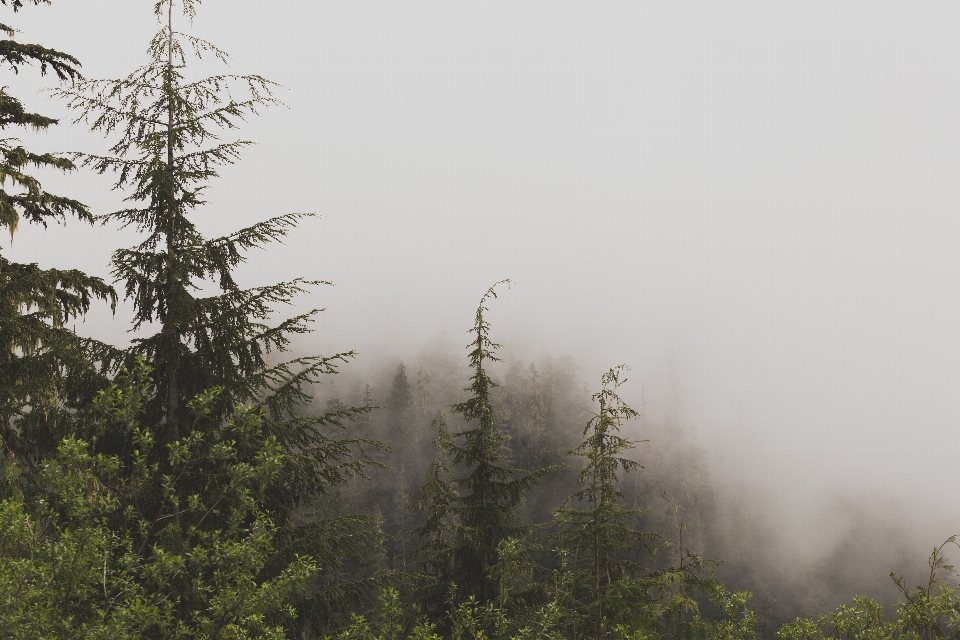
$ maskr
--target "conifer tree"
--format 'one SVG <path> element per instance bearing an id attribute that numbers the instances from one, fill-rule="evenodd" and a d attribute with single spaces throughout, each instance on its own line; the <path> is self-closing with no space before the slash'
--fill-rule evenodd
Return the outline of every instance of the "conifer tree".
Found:
<path id="1" fill-rule="evenodd" d="M 582 487 L 567 500 L 567 505 L 557 510 L 557 521 L 565 544 L 573 549 L 572 570 L 579 576 L 585 577 L 585 600 L 590 606 L 587 616 L 590 624 L 583 631 L 598 639 L 604 634 L 604 613 L 611 588 L 621 579 L 638 573 L 639 567 L 627 557 L 631 549 L 643 545 L 645 535 L 631 526 L 631 520 L 641 513 L 640 509 L 625 507 L 619 472 L 625 473 L 640 467 L 639 463 L 622 455 L 637 443 L 619 434 L 622 422 L 639 416 L 617 395 L 618 388 L 627 381 L 621 377 L 627 366 L 621 365 L 611 369 L 602 376 L 602 388 L 592 397 L 599 407 L 583 430 L 584 441 L 568 453 L 587 461 L 579 476 Z"/>
<path id="2" fill-rule="evenodd" d="M 487 364 L 500 361 L 496 354 L 500 346 L 490 339 L 490 325 L 484 316 L 489 300 L 497 298 L 496 287 L 500 284 L 510 284 L 509 279 L 494 284 L 484 295 L 476 312 L 469 351 L 470 386 L 465 389 L 470 395 L 468 399 L 451 407 L 452 412 L 462 416 L 469 428 L 455 434 L 448 447 L 454 464 L 464 467 L 467 475 L 456 480 L 460 495 L 458 502 L 459 521 L 457 535 L 453 548 L 452 579 L 463 594 L 476 596 L 481 602 L 492 602 L 498 594 L 498 585 L 492 571 L 498 560 L 498 548 L 505 539 L 524 536 L 529 527 L 514 525 L 516 507 L 522 502 L 526 493 L 554 468 L 546 467 L 531 471 L 510 468 L 503 464 L 505 435 L 497 428 L 490 391 L 497 386 L 486 370 Z"/>
<path id="3" fill-rule="evenodd" d="M 429 390 L 431 379 L 429 370 L 421 362 L 418 369 L 415 391 L 415 407 L 418 419 L 425 418 L 427 411 L 427 403 L 431 395 Z"/>
<path id="4" fill-rule="evenodd" d="M 410 492 L 410 483 L 407 476 L 408 465 L 416 465 L 420 452 L 416 446 L 411 411 L 413 400 L 412 389 L 406 373 L 406 366 L 401 361 L 397 366 L 386 403 L 389 432 L 383 440 L 394 448 L 395 458 L 399 463 L 393 473 L 398 491 L 395 502 L 396 509 L 392 519 L 403 529 L 409 528 L 399 521 L 405 520 L 406 514 L 405 506 Z M 401 549 L 406 549 L 402 536 L 398 541 Z"/>
<path id="5" fill-rule="evenodd" d="M 413 398 L 411 388 L 406 372 L 406 366 L 402 362 L 398 364 L 393 380 L 390 393 L 388 398 L 387 407 L 394 415 L 395 419 L 399 422 L 404 412 L 412 406 Z"/>
<path id="6" fill-rule="evenodd" d="M 282 238 L 305 215 L 291 214 L 275 217 L 220 238 L 205 238 L 194 222 L 198 208 L 205 204 L 202 194 L 220 166 L 233 163 L 250 141 L 221 139 L 221 135 L 261 108 L 276 104 L 275 85 L 261 76 L 224 74 L 197 79 L 188 77 L 188 55 L 215 57 L 226 63 L 227 55 L 210 43 L 174 29 L 175 0 L 163 0 L 154 6 L 161 28 L 148 45 L 149 62 L 121 80 L 87 80 L 59 91 L 92 129 L 117 138 L 107 155 L 81 155 L 84 164 L 101 173 L 115 173 L 117 190 L 128 190 L 129 207 L 102 217 L 104 221 L 135 228 L 146 236 L 138 246 L 114 252 L 112 267 L 134 309 L 133 331 L 158 323 L 158 333 L 134 340 L 132 354 L 143 355 L 155 368 L 159 392 L 155 400 L 170 438 L 176 438 L 181 430 L 180 416 L 186 399 L 205 389 L 223 385 L 231 400 L 242 400 L 263 392 L 271 381 L 287 388 L 285 398 L 296 397 L 299 386 L 288 365 L 271 370 L 265 365 L 264 353 L 287 346 L 291 334 L 305 332 L 312 312 L 270 327 L 264 323 L 273 305 L 288 303 L 314 281 L 301 280 L 245 290 L 234 281 L 233 270 L 245 260 L 244 252 Z M 182 0 L 182 12 L 188 23 L 193 19 L 199 0 Z M 221 292 L 208 296 L 197 295 L 204 283 L 218 284 Z M 323 366 L 306 360 L 311 372 Z"/>
<path id="7" fill-rule="evenodd" d="M 43 269 L 37 264 L 14 263 L 0 254 L 0 438 L 5 449 L 23 462 L 35 463 L 54 451 L 60 437 L 69 431 L 71 410 L 89 400 L 105 382 L 92 361 L 109 354 L 101 344 L 80 338 L 67 327 L 69 321 L 88 311 L 92 301 L 99 299 L 116 305 L 116 293 L 99 278 L 89 276 L 77 270 Z M 0 225 L 13 237 L 22 221 L 45 226 L 72 217 L 89 223 L 93 219 L 87 207 L 75 199 L 46 192 L 39 180 L 27 171 L 31 168 L 51 168 L 66 172 L 76 168 L 70 158 L 27 150 L 16 137 L 0 138 Z M 0 29 L 7 37 L 0 41 L 0 58 L 14 75 L 23 67 L 37 65 L 42 76 L 50 72 L 61 82 L 80 79 L 79 61 L 71 55 L 36 44 L 16 42 L 14 28 L 0 22 Z M 45 130 L 59 121 L 30 111 L 5 86 L 0 89 L 0 130 L 16 127 Z M 0 0 L 0 4 L 17 12 L 23 8 L 23 0 Z M 33 5 L 50 3 L 45 0 L 33 0 Z"/>
<path id="8" fill-rule="evenodd" d="M 99 172 L 116 174 L 115 189 L 128 191 L 128 207 L 102 217 L 102 221 L 135 228 L 145 236 L 139 245 L 114 252 L 112 268 L 134 310 L 133 331 L 159 325 L 157 333 L 134 339 L 127 358 L 143 357 L 154 369 L 157 388 L 146 417 L 163 426 L 158 437 L 170 442 L 190 431 L 180 418 L 187 401 L 204 390 L 221 387 L 223 412 L 244 401 L 264 408 L 266 428 L 272 430 L 288 451 L 297 453 L 284 489 L 286 499 L 310 496 L 334 479 L 323 462 L 344 452 L 319 435 L 317 419 L 288 419 L 297 405 L 311 399 L 305 388 L 354 355 L 310 356 L 268 365 L 265 357 L 272 351 L 285 352 L 293 335 L 307 332 L 316 309 L 270 325 L 266 323 L 275 306 L 289 304 L 309 286 L 325 283 L 301 278 L 264 287 L 243 288 L 234 280 L 234 269 L 246 260 L 245 252 L 279 240 L 309 214 L 283 214 L 221 237 L 206 238 L 195 223 L 210 180 L 217 176 L 218 167 L 233 163 L 251 142 L 221 138 L 261 108 L 277 104 L 275 84 L 258 75 L 222 74 L 199 78 L 190 77 L 188 59 L 211 57 L 227 63 L 227 54 L 209 42 L 174 28 L 175 16 L 190 25 L 201 0 L 159 0 L 153 8 L 161 28 L 148 45 L 148 62 L 120 80 L 84 80 L 58 91 L 94 130 L 115 138 L 108 155 L 78 154 L 84 164 Z M 369 410 L 340 408 L 329 412 L 324 424 Z M 217 285 L 219 292 L 202 296 L 203 286 Z M 311 468 L 310 453 L 318 453 L 316 467 Z"/>
<path id="9" fill-rule="evenodd" d="M 415 553 L 415 560 L 421 572 L 433 579 L 421 595 L 421 601 L 432 616 L 437 617 L 442 614 L 451 583 L 453 538 L 457 521 L 459 494 L 453 483 L 447 456 L 452 444 L 443 413 L 432 422 L 438 433 L 432 443 L 436 455 L 429 465 L 424 485 L 412 495 L 411 504 L 414 510 L 423 513 L 423 522 L 407 534 L 410 538 L 420 543 Z"/>
<path id="10" fill-rule="evenodd" d="M 381 538 L 369 518 L 349 517 L 326 523 L 293 521 L 297 509 L 365 467 L 369 461 L 357 456 L 362 440 L 330 435 L 372 407 L 334 407 L 320 416 L 303 415 L 311 386 L 354 355 L 308 356 L 267 364 L 268 353 L 286 351 L 293 336 L 307 332 L 317 309 L 269 325 L 275 307 L 292 303 L 295 297 L 322 281 L 301 278 L 269 286 L 244 288 L 234 279 L 234 270 L 246 260 L 246 252 L 281 239 L 309 214 L 293 213 L 274 217 L 222 237 L 208 238 L 199 231 L 197 217 L 205 203 L 205 191 L 220 167 L 234 163 L 252 142 L 226 137 L 260 109 L 278 104 L 275 84 L 261 76 L 225 73 L 199 78 L 192 73 L 193 63 L 211 58 L 226 64 L 229 56 L 210 42 L 187 33 L 201 0 L 158 0 L 153 7 L 160 29 L 147 45 L 148 61 L 123 79 L 84 80 L 58 92 L 90 127 L 113 141 L 106 155 L 77 154 L 82 163 L 98 172 L 116 175 L 115 189 L 127 192 L 127 206 L 100 219 L 139 231 L 144 239 L 136 246 L 114 252 L 111 269 L 133 307 L 133 329 L 148 333 L 133 340 L 126 361 L 142 358 L 154 368 L 155 388 L 143 419 L 162 445 L 192 436 L 196 426 L 182 419 L 188 400 L 210 389 L 219 389 L 214 415 L 227 416 L 238 404 L 247 403 L 262 411 L 263 432 L 277 441 L 285 454 L 283 470 L 266 492 L 264 508 L 278 528 L 278 558 L 288 560 L 294 554 L 312 554 L 321 567 L 338 565 L 337 553 L 356 553 L 362 542 Z M 320 612 L 325 591 L 313 584 L 305 611 Z M 342 605 L 343 591 L 331 598 Z"/>

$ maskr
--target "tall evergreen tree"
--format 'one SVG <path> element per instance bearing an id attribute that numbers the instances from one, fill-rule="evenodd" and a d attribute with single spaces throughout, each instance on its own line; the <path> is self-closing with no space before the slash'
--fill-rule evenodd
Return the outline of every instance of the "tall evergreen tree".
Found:
<path id="1" fill-rule="evenodd" d="M 92 301 L 99 299 L 116 306 L 116 293 L 99 278 L 89 276 L 77 270 L 44 269 L 35 263 L 14 263 L 0 254 L 0 436 L 4 448 L 23 462 L 34 463 L 54 451 L 61 436 L 69 432 L 72 410 L 89 400 L 106 382 L 91 362 L 107 354 L 96 342 L 79 338 L 67 325 L 70 320 L 88 311 Z M 69 172 L 75 168 L 70 158 L 27 150 L 17 138 L 0 138 L 0 228 L 5 228 L 12 239 L 22 221 L 45 226 L 72 217 L 89 223 L 93 219 L 87 207 L 75 199 L 46 192 L 38 179 L 27 172 L 31 168 L 50 168 Z M 14 27 L 0 23 L 0 29 L 7 37 L 0 41 L 0 58 L 15 75 L 24 66 L 37 65 L 42 76 L 50 72 L 61 82 L 79 80 L 79 61 L 71 55 L 44 46 L 17 42 Z M 16 127 L 45 130 L 59 122 L 55 119 L 29 111 L 5 86 L 0 89 L 0 130 Z M 0 0 L 1 4 L 15 12 L 23 8 L 23 0 Z M 33 0 L 35 6 L 49 1 Z"/>
<path id="2" fill-rule="evenodd" d="M 211 56 L 225 63 L 228 55 L 209 42 L 175 29 L 176 0 L 159 0 L 153 8 L 161 28 L 148 45 L 148 62 L 121 80 L 83 80 L 58 91 L 92 128 L 116 139 L 107 155 L 79 154 L 83 163 L 99 172 L 116 174 L 115 189 L 128 191 L 129 207 L 101 217 L 103 221 L 137 229 L 145 236 L 139 245 L 114 252 L 112 267 L 134 309 L 133 331 L 159 325 L 156 333 L 134 339 L 127 358 L 143 357 L 155 370 L 156 390 L 145 418 L 163 426 L 158 437 L 173 442 L 191 430 L 180 418 L 187 401 L 205 390 L 223 387 L 221 407 L 226 412 L 241 402 L 251 402 L 265 410 L 266 428 L 272 430 L 288 451 L 297 453 L 284 490 L 284 502 L 314 494 L 331 480 L 324 462 L 340 453 L 315 427 L 365 411 L 339 407 L 328 414 L 328 420 L 290 419 L 293 411 L 310 398 L 306 388 L 353 355 L 349 353 L 329 357 L 309 356 L 269 365 L 265 357 L 272 351 L 285 352 L 293 335 L 307 332 L 316 309 L 268 326 L 267 322 L 276 305 L 289 304 L 309 286 L 326 283 L 301 278 L 268 286 L 243 289 L 234 279 L 234 269 L 246 260 L 245 252 L 283 238 L 307 213 L 277 216 L 222 237 L 206 238 L 195 222 L 208 184 L 221 166 L 233 163 L 252 142 L 220 138 L 262 107 L 276 104 L 275 84 L 257 75 L 222 74 L 199 78 L 189 77 L 188 58 Z M 189 26 L 200 0 L 181 0 L 179 9 Z M 220 292 L 201 296 L 204 286 L 219 286 Z M 315 453 L 318 461 L 312 468 L 310 455 Z"/>
<path id="3" fill-rule="evenodd" d="M 572 569 L 579 577 L 581 595 L 589 607 L 583 632 L 598 639 L 602 637 L 605 627 L 604 612 L 612 588 L 622 579 L 639 573 L 639 567 L 629 559 L 629 552 L 644 543 L 644 535 L 630 524 L 642 510 L 625 506 L 623 493 L 620 487 L 620 473 L 639 468 L 639 463 L 622 455 L 633 448 L 636 442 L 619 435 L 622 422 L 639 416 L 617 395 L 618 388 L 627 381 L 621 378 L 627 366 L 621 365 L 611 369 L 602 376 L 602 388 L 592 397 L 599 407 L 585 427 L 583 433 L 585 440 L 569 453 L 586 460 L 579 476 L 582 487 L 569 498 L 566 506 L 557 510 L 557 519 L 563 541 L 573 550 Z"/>
<path id="4" fill-rule="evenodd" d="M 404 412 L 410 408 L 413 402 L 413 398 L 410 384 L 406 372 L 406 366 L 402 362 L 398 364 L 392 383 L 390 393 L 388 398 L 387 407 L 394 415 L 395 418 L 398 422 L 402 417 Z"/>
<path id="5" fill-rule="evenodd" d="M 441 413 L 433 422 L 438 434 L 431 443 L 436 455 L 429 465 L 426 473 L 425 484 L 412 495 L 412 507 L 423 514 L 422 523 L 406 534 L 419 544 L 415 554 L 415 562 L 423 573 L 434 580 L 424 588 L 420 599 L 428 613 L 437 618 L 443 613 L 452 579 L 452 553 L 458 509 L 459 495 L 452 479 L 449 467 L 448 454 L 452 444 L 444 417 Z"/>
<path id="6" fill-rule="evenodd" d="M 120 80 L 83 80 L 59 91 L 84 122 L 114 141 L 106 155 L 79 154 L 82 163 L 98 172 L 116 175 L 115 189 L 127 192 L 128 206 L 101 219 L 138 230 L 144 236 L 139 245 L 113 253 L 112 268 L 134 310 L 133 330 L 159 329 L 133 340 L 126 359 L 144 358 L 155 371 L 155 390 L 147 405 L 144 422 L 164 445 L 192 436 L 198 425 L 182 419 L 189 400 L 210 389 L 219 389 L 214 415 L 226 416 L 241 402 L 261 409 L 264 434 L 277 440 L 285 455 L 283 470 L 267 491 L 264 507 L 278 527 L 278 558 L 312 553 L 321 566 L 337 566 L 336 553 L 356 551 L 359 542 L 380 536 L 363 530 L 369 519 L 347 518 L 327 523 L 295 521 L 296 510 L 368 463 L 356 457 L 364 442 L 330 434 L 370 408 L 334 407 L 321 416 L 303 415 L 311 386 L 354 355 L 305 356 L 269 365 L 267 355 L 286 351 L 293 336 L 307 332 L 317 309 L 269 325 L 275 307 L 292 303 L 295 297 L 322 281 L 301 278 L 269 286 L 244 288 L 235 281 L 234 270 L 246 260 L 246 252 L 281 239 L 309 214 L 282 214 L 222 237 L 208 238 L 201 233 L 195 220 L 205 202 L 205 191 L 220 167 L 236 162 L 250 141 L 224 138 L 248 117 L 276 103 L 275 84 L 260 76 L 225 73 L 200 78 L 192 74 L 192 63 L 211 57 L 226 64 L 229 56 L 210 42 L 184 32 L 192 23 L 201 0 L 158 0 L 153 7 L 160 28 L 147 47 L 148 62 Z M 325 592 L 318 584 L 309 591 L 312 602 L 303 604 L 303 611 L 320 612 Z"/>
<path id="7" fill-rule="evenodd" d="M 276 104 L 273 83 L 257 75 L 220 74 L 200 79 L 188 77 L 187 55 L 212 56 L 226 63 L 227 55 L 211 43 L 174 29 L 175 0 L 156 2 L 155 13 L 161 27 L 148 46 L 149 61 L 122 80 L 85 80 L 59 91 L 92 129 L 117 138 L 107 155 L 81 155 L 83 163 L 101 173 L 116 173 L 115 189 L 128 191 L 129 207 L 102 217 L 103 221 L 137 229 L 146 236 L 138 246 L 114 252 L 112 267 L 134 309 L 133 331 L 158 323 L 158 332 L 135 340 L 130 355 L 142 355 L 155 367 L 158 390 L 153 415 L 161 416 L 170 439 L 179 436 L 184 402 L 198 392 L 220 385 L 233 401 L 262 395 L 275 382 L 281 401 L 299 397 L 300 380 L 324 368 L 325 359 L 307 359 L 300 363 L 309 371 L 294 377 L 290 364 L 268 369 L 263 356 L 273 349 L 285 349 L 292 334 L 305 332 L 313 312 L 297 316 L 271 328 L 265 322 L 273 306 L 287 303 L 317 281 L 299 280 L 245 290 L 234 281 L 233 270 L 244 261 L 246 251 L 283 238 L 306 214 L 289 214 L 275 217 L 223 237 L 208 239 L 198 230 L 194 217 L 204 203 L 203 193 L 221 165 L 232 164 L 251 142 L 244 140 L 221 140 L 221 136 L 260 108 Z M 188 22 L 192 22 L 199 0 L 183 0 L 181 10 Z M 218 285 L 221 292 L 208 296 L 197 295 L 205 283 Z"/>
<path id="8" fill-rule="evenodd" d="M 468 474 L 456 480 L 460 495 L 458 502 L 459 521 L 457 535 L 453 548 L 452 579 L 464 595 L 474 595 L 483 602 L 491 602 L 496 598 L 499 586 L 492 571 L 498 560 L 498 546 L 509 538 L 523 536 L 529 528 L 514 524 L 516 507 L 523 501 L 525 494 L 554 468 L 546 467 L 531 471 L 511 468 L 503 464 L 505 435 L 497 427 L 490 393 L 496 384 L 486 370 L 486 364 L 500 361 L 495 352 L 502 346 L 490 340 L 490 325 L 484 316 L 489 300 L 497 297 L 496 286 L 511 281 L 505 280 L 492 285 L 483 296 L 476 312 L 469 351 L 470 386 L 465 389 L 470 395 L 468 399 L 451 407 L 452 412 L 462 416 L 469 428 L 455 434 L 448 447 L 454 464 L 463 466 Z"/>

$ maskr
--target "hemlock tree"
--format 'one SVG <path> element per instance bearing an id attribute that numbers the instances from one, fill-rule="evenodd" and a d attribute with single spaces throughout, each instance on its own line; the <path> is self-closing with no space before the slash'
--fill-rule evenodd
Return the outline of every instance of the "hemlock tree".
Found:
<path id="1" fill-rule="evenodd" d="M 460 495 L 457 506 L 459 523 L 452 551 L 452 579 L 463 596 L 475 596 L 482 602 L 493 602 L 498 595 L 499 586 L 493 571 L 499 559 L 498 548 L 504 540 L 525 535 L 529 528 L 512 524 L 516 517 L 514 510 L 523 500 L 526 493 L 555 467 L 545 467 L 531 471 L 507 467 L 503 463 L 504 434 L 497 428 L 490 393 L 496 385 L 487 372 L 485 364 L 500 361 L 495 352 L 502 346 L 489 340 L 490 326 L 484 316 L 489 300 L 497 298 L 496 287 L 500 284 L 511 284 L 508 279 L 492 285 L 484 295 L 476 312 L 474 325 L 470 332 L 474 337 L 469 346 L 470 386 L 465 389 L 471 395 L 468 399 L 451 407 L 451 411 L 462 416 L 469 428 L 454 434 L 447 448 L 454 464 L 462 466 L 468 474 L 456 480 Z"/>
<path id="2" fill-rule="evenodd" d="M 226 64 L 228 55 L 209 42 L 175 28 L 175 20 L 190 25 L 201 0 L 158 0 L 153 6 L 160 28 L 148 45 L 148 62 L 120 80 L 86 80 L 58 91 L 79 114 L 77 119 L 114 140 L 107 155 L 77 154 L 83 164 L 97 171 L 116 175 L 115 189 L 126 191 L 129 206 L 101 218 L 143 233 L 142 243 L 113 253 L 112 268 L 134 310 L 133 331 L 159 325 L 157 332 L 133 340 L 126 361 L 141 357 L 154 368 L 156 388 L 148 401 L 144 421 L 162 445 L 171 445 L 193 435 L 196 425 L 183 419 L 187 401 L 209 389 L 220 389 L 213 411 L 225 417 L 241 402 L 262 409 L 263 432 L 276 440 L 284 453 L 282 470 L 265 494 L 264 508 L 278 528 L 278 558 L 312 553 L 323 568 L 337 565 L 336 554 L 355 551 L 364 541 L 379 540 L 379 533 L 368 529 L 369 518 L 343 518 L 332 523 L 294 521 L 298 509 L 370 462 L 356 457 L 363 443 L 375 447 L 378 443 L 331 436 L 330 432 L 371 409 L 338 407 L 318 417 L 300 415 L 310 398 L 308 387 L 352 357 L 352 352 L 329 357 L 307 356 L 268 365 L 267 354 L 286 351 L 292 336 L 308 331 L 316 309 L 271 325 L 267 323 L 276 306 L 291 304 L 296 296 L 322 281 L 299 279 L 264 287 L 242 288 L 234 279 L 234 269 L 244 262 L 247 251 L 281 239 L 309 213 L 277 216 L 222 237 L 206 238 L 194 221 L 204 202 L 204 191 L 221 166 L 235 162 L 250 141 L 222 138 L 261 108 L 277 104 L 275 84 L 258 75 L 223 74 L 194 78 L 189 62 L 211 57 Z M 312 613 L 325 608 L 316 602 L 326 592 L 318 587 L 309 591 L 315 603 L 303 606 Z M 117 453 L 130 444 L 119 440 L 108 453 Z M 159 505 L 163 493 L 157 487 L 151 498 Z M 191 487 L 182 485 L 183 496 L 190 495 Z M 203 287 L 220 290 L 205 296 Z"/>
<path id="3" fill-rule="evenodd" d="M 579 476 L 582 487 L 567 500 L 567 505 L 557 510 L 557 521 L 562 541 L 572 550 L 571 568 L 579 585 L 578 594 L 587 606 L 583 631 L 598 639 L 604 635 L 606 627 L 605 614 L 611 589 L 622 579 L 639 573 L 641 568 L 629 559 L 629 552 L 643 546 L 645 535 L 630 524 L 643 510 L 625 507 L 623 493 L 620 487 L 620 474 L 640 467 L 639 463 L 623 456 L 624 452 L 633 448 L 636 442 L 622 437 L 619 432 L 622 422 L 640 415 L 620 398 L 617 391 L 627 380 L 620 378 L 628 367 L 621 365 L 611 369 L 602 376 L 602 388 L 593 397 L 600 407 L 585 426 L 583 434 L 586 439 L 568 453 L 587 461 Z"/>
<path id="4" fill-rule="evenodd" d="M 116 293 L 99 278 L 89 276 L 77 270 L 44 269 L 37 265 L 11 262 L 0 254 L 0 438 L 5 449 L 23 462 L 35 463 L 55 450 L 61 436 L 69 432 L 72 410 L 90 399 L 106 383 L 91 361 L 108 354 L 104 345 L 80 338 L 67 327 L 68 321 L 88 311 L 92 301 L 99 299 L 116 306 Z M 24 148 L 16 138 L 1 138 L 0 143 L 0 228 L 5 228 L 12 239 L 21 222 L 45 225 L 72 217 L 88 222 L 93 220 L 87 207 L 74 199 L 49 193 L 28 170 L 32 167 L 72 171 L 75 167 L 71 159 L 48 153 L 35 153 Z M 62 82 L 80 79 L 78 60 L 71 55 L 39 45 L 15 42 L 16 29 L 0 23 L 0 29 L 7 37 L 0 41 L 0 58 L 15 75 L 21 67 L 37 65 L 42 76 L 50 72 Z M 59 121 L 30 111 L 4 87 L 0 89 L 0 130 L 18 126 L 43 131 Z M 0 0 L 1 4 L 16 12 L 23 8 L 22 0 Z"/>
<path id="5" fill-rule="evenodd" d="M 306 388 L 354 354 L 302 357 L 270 366 L 264 358 L 272 351 L 285 351 L 293 335 L 307 332 L 315 309 L 270 326 L 266 323 L 275 306 L 289 304 L 309 286 L 325 283 L 303 279 L 244 290 L 234 281 L 233 270 L 245 261 L 245 251 L 282 239 L 307 213 L 278 216 L 220 238 L 205 238 L 193 222 L 208 182 L 217 175 L 217 167 L 234 162 L 250 141 L 223 141 L 219 137 L 262 107 L 278 103 L 271 93 L 275 85 L 261 76 L 224 74 L 197 79 L 187 78 L 187 57 L 210 55 L 226 63 L 227 55 L 211 43 L 174 29 L 174 0 L 160 0 L 153 9 L 162 27 L 148 45 L 149 62 L 121 80 L 86 80 L 58 91 L 93 129 L 118 138 L 106 156 L 78 154 L 84 164 L 100 172 L 117 174 L 116 190 L 128 190 L 131 207 L 103 216 L 101 220 L 135 228 L 146 236 L 138 246 L 114 252 L 112 267 L 134 309 L 133 331 L 159 324 L 159 332 L 132 341 L 127 360 L 142 357 L 154 368 L 157 392 L 151 399 L 145 419 L 159 425 L 158 438 L 171 443 L 192 429 L 180 419 L 188 400 L 208 389 L 222 387 L 220 411 L 228 412 L 240 402 L 251 402 L 265 410 L 266 428 L 274 432 L 285 449 L 297 452 L 284 487 L 284 504 L 302 499 L 339 478 L 324 462 L 346 454 L 316 432 L 317 419 L 290 419 L 291 412 L 310 399 Z M 340 407 L 327 414 L 323 425 L 367 411 Z M 190 23 L 200 0 L 183 0 L 181 10 Z M 198 295 L 204 285 L 217 285 L 221 291 L 212 295 Z M 318 453 L 315 465 L 310 462 L 310 453 Z"/>
<path id="6" fill-rule="evenodd" d="M 213 240 L 202 235 L 194 220 L 208 182 L 217 175 L 217 167 L 235 162 L 251 141 L 221 139 L 222 133 L 235 129 L 244 118 L 278 102 L 272 93 L 276 85 L 257 75 L 222 74 L 198 79 L 188 77 L 187 56 L 212 56 L 226 63 L 227 55 L 210 43 L 174 29 L 175 0 L 161 0 L 154 9 L 161 28 L 148 45 L 149 62 L 121 80 L 87 80 L 57 91 L 92 129 L 117 138 L 106 156 L 78 154 L 85 166 L 118 176 L 114 189 L 128 191 L 129 207 L 102 217 L 102 221 L 135 228 L 144 234 L 143 242 L 133 248 L 117 250 L 112 259 L 113 274 L 123 285 L 134 311 L 133 331 L 158 323 L 160 331 L 134 341 L 130 356 L 142 355 L 155 367 L 158 392 L 149 414 L 163 419 L 165 438 L 176 439 L 183 431 L 180 416 L 186 401 L 200 391 L 222 384 L 231 403 L 261 396 L 273 387 L 279 394 L 271 408 L 282 408 L 284 401 L 302 398 L 301 385 L 330 363 L 317 357 L 269 369 L 263 357 L 273 349 L 284 350 L 292 334 L 306 332 L 313 311 L 287 320 L 272 328 L 265 323 L 274 305 L 288 303 L 307 286 L 321 283 L 302 279 L 246 290 L 235 282 L 232 271 L 245 260 L 245 252 L 283 238 L 306 214 L 284 214 Z M 193 19 L 199 0 L 183 0 L 181 10 L 188 23 Z M 198 295 L 203 284 L 217 285 L 221 292 L 207 296 Z M 293 375 L 293 364 L 306 366 L 308 371 Z"/>

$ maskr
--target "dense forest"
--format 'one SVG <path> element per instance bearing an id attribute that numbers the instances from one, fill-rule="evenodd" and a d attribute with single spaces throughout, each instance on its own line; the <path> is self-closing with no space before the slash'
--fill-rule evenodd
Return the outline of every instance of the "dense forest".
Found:
<path id="1" fill-rule="evenodd" d="M 233 277 L 251 250 L 284 239 L 307 214 L 284 214 L 212 239 L 196 225 L 218 167 L 238 162 L 250 142 L 233 136 L 246 119 L 277 103 L 274 83 L 258 75 L 195 75 L 209 60 L 227 62 L 228 54 L 189 31 L 200 0 L 158 0 L 153 6 L 159 26 L 142 65 L 118 80 L 87 80 L 73 55 L 14 39 L 17 30 L 3 23 L 0 50 L 9 76 L 30 69 L 57 81 L 54 93 L 74 110 L 75 122 L 107 137 L 109 153 L 60 155 L 24 148 L 13 136 L 0 140 L 0 222 L 13 237 L 21 225 L 76 221 L 138 231 L 138 244 L 112 252 L 112 283 L 83 273 L 0 259 L 0 439 L 0 633 L 7 638 L 756 638 L 932 638 L 960 636 L 960 590 L 946 555 L 958 546 L 953 537 L 934 548 L 927 567 L 890 567 L 918 573 L 890 574 L 891 603 L 862 596 L 854 544 L 801 582 L 785 577 L 791 572 L 764 538 L 773 535 L 745 503 L 717 490 L 703 455 L 674 424 L 653 422 L 622 399 L 630 368 L 617 362 L 598 380 L 583 380 L 573 358 L 544 356 L 532 363 L 509 359 L 491 320 L 508 281 L 495 282 L 464 315 L 464 345 L 440 341 L 425 347 L 414 362 L 388 362 L 366 379 L 343 371 L 356 354 L 296 355 L 291 340 L 309 331 L 316 310 L 277 320 L 277 310 L 325 283 L 314 276 L 247 289 Z M 41 169 L 108 173 L 127 204 L 115 213 L 96 213 L 74 198 L 47 192 L 33 174 Z M 82 337 L 68 327 L 93 305 L 132 307 L 136 339 L 123 348 Z M 34 112 L 6 86 L 0 90 L 0 126 L 9 131 L 68 125 Z M 45 0 L 0 0 L 9 13 L 42 9 Z"/>

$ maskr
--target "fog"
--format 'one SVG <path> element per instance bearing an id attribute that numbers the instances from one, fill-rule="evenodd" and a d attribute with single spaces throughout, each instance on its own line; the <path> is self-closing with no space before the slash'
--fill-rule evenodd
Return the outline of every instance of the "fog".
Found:
<path id="1" fill-rule="evenodd" d="M 289 211 L 317 211 L 286 244 L 255 255 L 240 276 L 250 285 L 301 276 L 335 281 L 302 305 L 326 307 L 315 333 L 297 346 L 304 351 L 358 350 L 357 372 L 415 354 L 439 334 L 459 344 L 484 289 L 503 277 L 517 283 L 491 307 L 494 336 L 514 357 L 571 354 L 591 385 L 609 367 L 625 361 L 634 369 L 625 395 L 655 424 L 672 424 L 701 449 L 719 487 L 732 500 L 746 496 L 783 540 L 785 555 L 809 566 L 824 561 L 853 526 L 923 554 L 960 528 L 954 470 L 960 439 L 960 2 L 491 1 L 206 0 L 194 31 L 232 53 L 232 71 L 262 74 L 285 85 L 279 96 L 288 104 L 250 121 L 238 135 L 259 143 L 211 189 L 202 227 L 216 233 Z M 23 31 L 18 36 L 80 57 L 87 78 L 125 76 L 140 60 L 153 28 L 150 1 L 56 0 L 52 7 L 27 7 L 9 22 Z M 12 243 L 11 258 L 108 275 L 109 252 L 132 241 L 130 233 L 69 223 L 66 228 L 21 231 Z M 82 171 L 46 182 L 105 213 L 120 203 L 107 178 Z M 51 150 L 100 150 L 102 140 L 66 123 L 34 143 Z M 127 340 L 124 309 L 114 318 L 101 308 L 76 329 L 115 343 Z M 27 106 L 68 117 L 62 106 L 39 94 Z M 47 87 L 26 72 L 3 80 L 13 87 Z M 897 558 L 876 558 L 881 577 L 896 566 Z"/>

